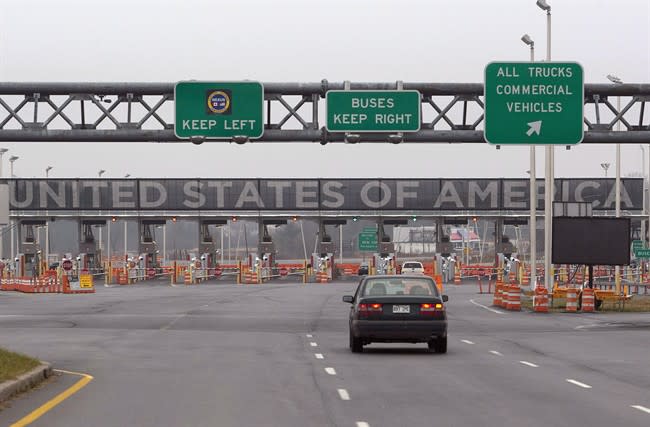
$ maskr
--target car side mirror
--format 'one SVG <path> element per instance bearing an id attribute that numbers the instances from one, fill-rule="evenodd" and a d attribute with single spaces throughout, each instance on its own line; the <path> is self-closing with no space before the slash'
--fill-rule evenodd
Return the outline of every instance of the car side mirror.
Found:
<path id="1" fill-rule="evenodd" d="M 342 297 L 342 301 L 348 303 L 353 303 L 354 301 L 354 297 L 351 295 L 346 295 Z"/>
<path id="2" fill-rule="evenodd" d="M 447 302 L 449 299 L 448 295 L 442 295 L 442 300 L 443 302 Z"/>

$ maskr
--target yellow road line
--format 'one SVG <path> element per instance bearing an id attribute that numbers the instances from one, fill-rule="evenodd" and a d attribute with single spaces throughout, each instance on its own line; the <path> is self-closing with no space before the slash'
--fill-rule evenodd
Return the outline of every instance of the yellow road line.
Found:
<path id="1" fill-rule="evenodd" d="M 75 372 L 55 369 L 56 372 L 60 372 L 68 374 L 81 376 L 83 377 L 72 386 L 64 391 L 35 410 L 20 420 L 10 426 L 11 427 L 21 427 L 29 425 L 38 419 L 46 413 L 77 392 L 84 387 L 91 381 L 94 379 L 91 375 Z"/>

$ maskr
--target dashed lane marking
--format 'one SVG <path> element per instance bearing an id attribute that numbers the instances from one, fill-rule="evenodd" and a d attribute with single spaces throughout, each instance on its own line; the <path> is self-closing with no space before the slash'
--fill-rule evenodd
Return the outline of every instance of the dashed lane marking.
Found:
<path id="1" fill-rule="evenodd" d="M 324 359 L 324 358 L 323 354 L 317 353 L 316 352 L 315 357 L 318 359 Z"/>
<path id="2" fill-rule="evenodd" d="M 475 344 L 474 342 L 467 340 L 461 340 L 461 342 L 471 345 Z"/>
<path id="3" fill-rule="evenodd" d="M 307 339 L 308 338 L 312 338 L 314 336 L 311 334 L 306 334 Z"/>
<path id="4" fill-rule="evenodd" d="M 327 367 L 323 369 L 330 375 L 336 375 L 336 370 L 334 368 L 330 367 Z"/>
<path id="5" fill-rule="evenodd" d="M 315 342 L 310 342 L 310 346 L 315 347 L 316 347 L 319 345 Z"/>
<path id="6" fill-rule="evenodd" d="M 631 405 L 632 408 L 639 410 L 648 414 L 650 414 L 650 409 L 646 407 L 639 405 Z"/>
<path id="7" fill-rule="evenodd" d="M 349 394 L 346 389 L 337 389 L 339 395 L 341 399 L 346 401 L 350 400 L 350 398 Z"/>
<path id="8" fill-rule="evenodd" d="M 587 389 L 591 389 L 593 387 L 589 385 L 578 381 L 573 379 L 566 379 L 566 381 L 577 386 Z"/>
<path id="9" fill-rule="evenodd" d="M 539 367 L 539 366 L 533 363 L 525 361 L 521 360 L 523 361 L 519 361 L 519 363 L 520 363 L 527 366 L 535 368 Z"/>
<path id="10" fill-rule="evenodd" d="M 503 354 L 498 351 L 494 350 L 493 350 L 488 351 L 492 354 L 499 356 L 503 356 Z"/>
<path id="11" fill-rule="evenodd" d="M 357 427 L 370 427 L 370 425 L 366 422 L 361 421 L 357 421 L 356 424 Z"/>
<path id="12" fill-rule="evenodd" d="M 470 303 L 471 303 L 477 306 L 485 309 L 494 313 L 499 314 L 506 314 L 506 313 L 489 307 L 479 303 L 472 299 L 470 299 Z"/>

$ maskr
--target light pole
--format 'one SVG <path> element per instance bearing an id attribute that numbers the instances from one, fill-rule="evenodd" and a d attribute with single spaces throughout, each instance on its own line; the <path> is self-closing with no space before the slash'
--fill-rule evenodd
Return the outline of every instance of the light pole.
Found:
<path id="1" fill-rule="evenodd" d="M 601 163 L 600 165 L 603 169 L 605 173 L 605 178 L 607 178 L 607 172 L 610 166 L 610 163 Z"/>
<path id="2" fill-rule="evenodd" d="M 550 291 L 553 286 L 553 280 L 551 259 L 552 247 L 552 207 L 554 195 L 554 149 L 553 145 L 548 145 L 545 150 L 545 161 L 546 165 L 545 176 L 545 224 L 544 228 L 545 238 L 545 286 Z M 537 0 L 536 5 L 547 13 L 547 44 L 546 61 L 551 62 L 551 6 L 544 0 Z"/>
<path id="3" fill-rule="evenodd" d="M 1 227 L 0 225 L 0 259 L 4 259 L 4 252 L 3 243 L 4 237 L 1 232 L 5 229 L 3 224 Z M 6 148 L 0 148 L 0 180 L 3 176 L 2 167 L 2 159 L 4 154 L 8 151 L 10 151 Z"/>
<path id="4" fill-rule="evenodd" d="M 14 162 L 19 159 L 19 156 L 12 156 L 9 158 L 10 166 L 10 178 L 14 178 L 15 177 L 14 172 Z"/>
<path id="5" fill-rule="evenodd" d="M 531 289 L 535 289 L 536 285 L 536 229 L 537 197 L 536 178 L 536 147 L 532 144 L 529 148 L 530 152 L 530 191 L 530 207 L 529 230 L 530 254 L 530 258 L 529 262 L 531 267 L 530 280 Z M 534 63 L 534 42 L 527 33 L 520 38 L 526 45 L 530 46 L 530 61 Z"/>
<path id="6" fill-rule="evenodd" d="M 620 217 L 620 197 L 621 189 L 620 185 L 621 171 L 621 149 L 620 144 L 616 143 L 616 172 L 615 195 L 615 202 L 616 218 Z M 621 287 L 620 266 L 615 266 L 615 277 L 616 293 L 620 294 Z M 623 81 L 615 75 L 607 75 L 608 80 L 609 80 L 616 85 L 622 85 Z M 621 107 L 620 100 L 620 96 L 617 96 L 617 114 L 620 115 Z M 617 121 L 617 131 L 620 131 L 621 117 Z"/>
<path id="7" fill-rule="evenodd" d="M 49 178 L 49 171 L 53 169 L 53 167 L 51 166 L 47 166 L 45 170 L 45 173 L 46 179 Z"/>
<path id="8" fill-rule="evenodd" d="M 0 148 L 0 178 L 4 177 L 3 176 L 2 169 L 2 159 L 4 154 L 9 151 L 8 149 L 4 148 Z"/>
<path id="9" fill-rule="evenodd" d="M 124 221 L 124 251 L 125 261 L 129 260 L 128 259 L 128 248 L 127 244 L 128 240 L 127 229 L 127 220 L 125 216 Z M 125 174 L 124 178 L 128 178 L 132 175 L 128 174 Z"/>
<path id="10" fill-rule="evenodd" d="M 103 234 L 103 229 L 101 225 L 99 228 L 99 246 L 102 259 L 103 257 L 103 244 L 102 240 Z M 102 176 L 106 171 L 102 169 L 101 168 L 98 172 L 98 177 L 101 178 Z"/>
<path id="11" fill-rule="evenodd" d="M 642 145 L 638 145 L 642 152 L 642 158 L 641 156 L 642 167 L 643 189 L 642 198 L 642 216 L 643 216 L 646 215 L 646 180 L 645 175 L 646 177 L 645 160 L 645 147 Z M 641 222 L 641 239 L 644 243 L 645 247 L 645 221 L 642 217 Z"/>
<path id="12" fill-rule="evenodd" d="M 49 263 L 50 246 L 49 237 L 49 221 L 46 221 L 45 230 L 45 259 L 49 266 Z M 49 173 L 53 168 L 52 166 L 48 165 L 45 170 L 45 176 L 47 180 L 49 177 Z M 46 216 L 50 217 L 49 216 L 46 210 Z"/>

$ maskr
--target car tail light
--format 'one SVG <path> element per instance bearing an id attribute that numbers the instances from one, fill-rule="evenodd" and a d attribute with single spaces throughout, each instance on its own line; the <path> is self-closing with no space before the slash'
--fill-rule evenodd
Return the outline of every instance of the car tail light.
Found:
<path id="1" fill-rule="evenodd" d="M 382 304 L 378 303 L 363 303 L 359 304 L 359 312 L 360 316 L 366 316 L 376 314 L 381 314 L 382 312 Z"/>
<path id="2" fill-rule="evenodd" d="M 440 303 L 422 303 L 420 306 L 420 312 L 423 313 L 433 313 L 437 312 L 444 311 L 444 305 Z"/>

